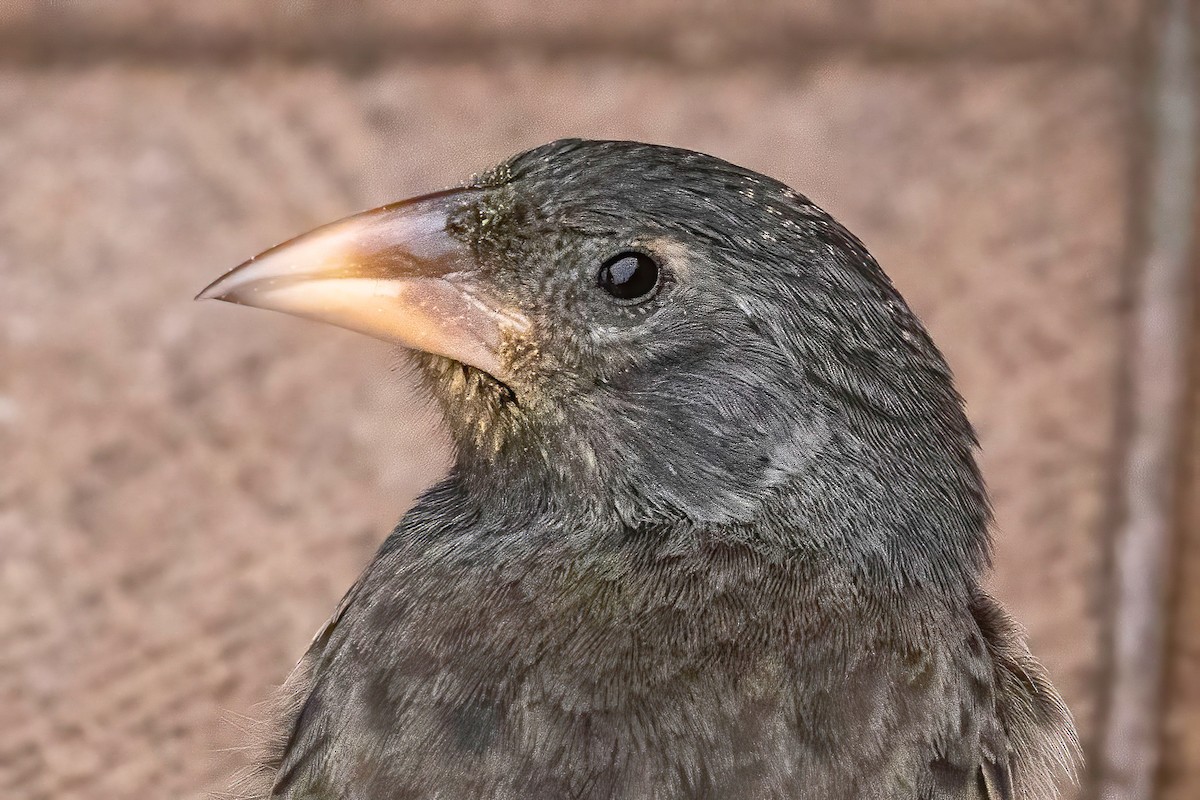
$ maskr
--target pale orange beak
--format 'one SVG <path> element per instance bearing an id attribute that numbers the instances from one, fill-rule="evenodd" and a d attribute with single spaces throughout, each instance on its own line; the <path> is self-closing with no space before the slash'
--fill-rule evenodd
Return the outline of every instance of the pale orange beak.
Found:
<path id="1" fill-rule="evenodd" d="M 283 312 L 336 325 L 409 348 L 441 355 L 480 369 L 507 383 L 508 377 L 499 349 L 507 336 L 526 332 L 530 322 L 521 312 L 498 304 L 482 283 L 473 249 L 447 232 L 448 217 L 477 195 L 477 190 L 455 189 L 410 199 L 345 218 L 265 251 L 222 276 L 197 295 L 197 299 L 214 299 Z"/>

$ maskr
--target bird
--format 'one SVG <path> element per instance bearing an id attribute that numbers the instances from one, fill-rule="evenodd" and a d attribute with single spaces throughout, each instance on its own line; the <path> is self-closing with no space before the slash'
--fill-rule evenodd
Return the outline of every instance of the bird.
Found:
<path id="1" fill-rule="evenodd" d="M 1078 743 L 1070 713 L 1007 611 L 981 587 L 991 564 L 991 507 L 976 459 L 978 443 L 945 358 L 864 244 L 811 200 L 775 179 L 699 152 L 638 142 L 563 139 L 523 152 L 456 187 L 363 212 L 278 245 L 224 275 L 198 295 L 318 320 L 391 342 L 409 352 L 417 379 L 443 416 L 455 454 L 448 474 L 420 496 L 391 532 L 286 681 L 254 796 L 294 800 L 555 799 L 1018 800 L 1050 798 L 1077 767 Z"/>

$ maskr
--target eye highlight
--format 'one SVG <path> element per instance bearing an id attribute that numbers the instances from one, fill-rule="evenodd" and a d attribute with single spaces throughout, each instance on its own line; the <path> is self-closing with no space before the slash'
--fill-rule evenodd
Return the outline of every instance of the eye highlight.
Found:
<path id="1" fill-rule="evenodd" d="M 643 299 L 652 294 L 659 285 L 659 267 L 656 261 L 644 253 L 633 251 L 625 251 L 614 256 L 604 263 L 598 272 L 598 285 L 614 298 L 627 301 Z"/>

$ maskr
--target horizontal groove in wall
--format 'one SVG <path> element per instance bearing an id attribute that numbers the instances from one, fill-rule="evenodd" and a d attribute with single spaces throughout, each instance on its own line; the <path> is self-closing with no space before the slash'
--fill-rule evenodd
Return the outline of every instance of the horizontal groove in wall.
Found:
<path id="1" fill-rule="evenodd" d="M 245 31 L 96 28 L 65 26 L 20 25 L 0 26 L 0 65 L 32 67 L 85 66 L 108 62 L 156 65 L 238 65 L 251 62 L 325 63 L 351 70 L 368 70 L 398 62 L 449 63 L 494 62 L 520 57 L 555 62 L 577 59 L 610 59 L 700 71 L 720 70 L 738 66 L 803 67 L 835 57 L 848 57 L 871 63 L 945 62 L 1004 63 L 1048 62 L 1069 64 L 1128 60 L 1131 48 L 1124 42 L 1105 37 L 1083 41 L 1042 37 L 897 36 L 827 32 L 785 27 L 720 38 L 711 31 L 687 31 L 664 37 L 655 28 L 593 32 L 580 30 L 514 32 L 477 30 L 423 30 L 347 27 L 321 31 Z"/>

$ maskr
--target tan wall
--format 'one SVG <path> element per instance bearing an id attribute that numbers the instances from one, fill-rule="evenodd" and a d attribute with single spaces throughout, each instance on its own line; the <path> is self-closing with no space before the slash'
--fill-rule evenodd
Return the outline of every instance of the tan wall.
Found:
<path id="1" fill-rule="evenodd" d="M 276 241 L 353 211 L 452 183 L 516 151 L 562 135 L 645 139 L 704 150 L 781 178 L 823 205 L 865 240 L 947 352 L 978 429 L 997 510 L 996 592 L 1015 609 L 1077 716 L 1086 746 L 1096 745 L 1105 693 L 1105 571 L 1122 450 L 1119 436 L 1142 175 L 1141 2 L 1076 1 L 759 3 L 687 14 L 668 2 L 571 3 L 556 15 L 524 0 L 447 4 L 212 3 L 116 2 L 100 6 L 19 0 L 0 13 L 0 459 L 0 672 L 0 796 L 24 798 L 197 797 L 227 785 L 243 720 L 282 677 L 393 522 L 447 462 L 436 424 L 385 351 L 355 336 L 280 317 L 192 303 L 190 297 L 216 274 Z M 1196 751 L 1168 748 L 1175 798 L 1200 794 Z M 1171 680 L 1198 707 L 1195 679 L 1180 665 Z"/>

